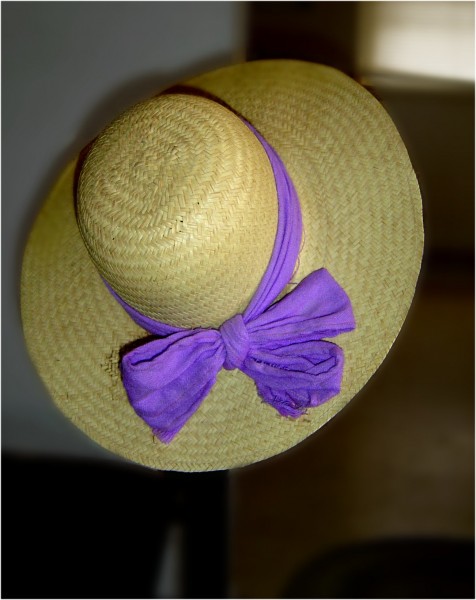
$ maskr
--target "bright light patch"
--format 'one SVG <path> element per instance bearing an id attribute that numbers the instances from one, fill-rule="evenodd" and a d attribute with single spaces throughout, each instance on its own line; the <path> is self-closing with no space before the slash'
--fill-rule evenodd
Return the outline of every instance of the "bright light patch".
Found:
<path id="1" fill-rule="evenodd" d="M 425 76 L 467 81 L 474 81 L 474 2 L 364 2 L 359 4 L 359 25 L 357 58 L 359 70 L 362 75 L 387 75 L 392 74 Z"/>

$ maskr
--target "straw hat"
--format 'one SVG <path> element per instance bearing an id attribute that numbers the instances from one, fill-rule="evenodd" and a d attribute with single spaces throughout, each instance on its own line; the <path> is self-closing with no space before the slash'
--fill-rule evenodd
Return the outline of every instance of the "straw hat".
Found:
<path id="1" fill-rule="evenodd" d="M 125 458 L 153 468 L 186 471 L 218 470 L 250 464 L 283 452 L 315 432 L 348 403 L 381 364 L 401 328 L 412 299 L 420 267 L 423 244 L 422 211 L 419 189 L 405 146 L 386 112 L 371 94 L 343 73 L 325 66 L 288 60 L 251 62 L 225 68 L 191 79 L 181 88 L 166 91 L 129 109 L 102 132 L 79 158 L 66 166 L 47 198 L 31 231 L 24 256 L 21 287 L 22 318 L 27 346 L 40 375 L 60 410 L 98 444 Z M 298 194 L 304 232 L 293 278 L 279 296 L 283 297 L 311 273 L 324 267 L 348 294 L 357 326 L 331 340 L 343 350 L 345 359 L 340 392 L 296 419 L 283 416 L 259 395 L 255 381 L 239 369 L 220 369 L 211 390 L 171 443 L 163 443 L 133 408 L 124 387 L 119 364 L 125 352 L 149 341 L 151 336 L 131 318 L 111 291 L 144 317 L 182 328 L 215 328 L 246 309 L 270 263 L 278 221 L 276 178 L 263 145 L 242 119 L 253 126 L 279 156 Z"/>

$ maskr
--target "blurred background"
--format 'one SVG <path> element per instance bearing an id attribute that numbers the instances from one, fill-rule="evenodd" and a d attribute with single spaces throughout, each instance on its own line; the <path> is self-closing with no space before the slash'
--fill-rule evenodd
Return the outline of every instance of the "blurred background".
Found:
<path id="1" fill-rule="evenodd" d="M 21 2 L 3 2 L 2 7 L 2 194 L 2 484 L 3 597 L 165 597 L 312 598 L 474 597 L 474 2 Z M 191 75 L 236 62 L 265 58 L 293 58 L 325 63 L 343 70 L 375 94 L 391 115 L 406 144 L 422 189 L 426 240 L 422 272 L 408 319 L 384 364 L 357 397 L 323 429 L 290 452 L 256 465 L 230 472 L 192 475 L 157 473 L 125 463 L 90 441 L 56 410 L 28 358 L 22 335 L 19 305 L 19 279 L 23 249 L 37 211 L 60 169 L 123 108 Z"/>

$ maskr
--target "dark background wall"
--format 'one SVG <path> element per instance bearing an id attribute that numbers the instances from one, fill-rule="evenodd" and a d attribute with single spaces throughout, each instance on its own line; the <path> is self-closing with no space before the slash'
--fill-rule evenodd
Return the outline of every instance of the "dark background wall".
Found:
<path id="1" fill-rule="evenodd" d="M 474 82 L 433 76 L 363 70 L 360 57 L 363 26 L 368 35 L 379 24 L 361 22 L 369 13 L 367 3 L 353 2 L 253 3 L 249 8 L 248 58 L 297 58 L 333 65 L 359 80 L 384 104 L 404 139 L 421 186 L 425 226 L 425 251 L 420 280 L 410 315 L 386 362 L 352 403 L 315 436 L 285 456 L 234 474 L 238 497 L 234 574 L 244 597 L 338 597 L 438 597 L 471 594 L 461 570 L 470 573 L 474 517 L 474 292 Z M 418 21 L 428 28 L 440 26 L 440 8 L 431 3 L 412 3 Z M 422 45 L 417 50 L 430 61 L 438 48 Z M 459 17 L 450 12 L 446 16 L 449 28 Z M 464 544 L 467 539 L 467 558 L 460 555 Z M 403 24 L 406 18 L 402 8 L 398 16 Z M 474 57 L 466 56 L 470 66 Z"/>

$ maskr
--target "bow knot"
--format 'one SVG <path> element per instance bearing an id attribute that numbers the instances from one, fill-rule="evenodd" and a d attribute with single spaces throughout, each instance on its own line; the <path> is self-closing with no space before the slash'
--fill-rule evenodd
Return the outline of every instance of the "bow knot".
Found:
<path id="1" fill-rule="evenodd" d="M 355 324 L 350 302 L 346 294 L 324 268 L 310 274 L 285 297 L 245 323 L 241 314 L 233 316 L 218 329 L 197 329 L 180 331 L 145 343 L 126 354 L 122 360 L 123 382 L 136 413 L 145 420 L 162 441 L 169 442 L 197 409 L 214 384 L 220 368 L 239 369 L 254 380 L 260 397 L 284 416 L 297 417 L 339 393 L 343 366 L 343 352 L 339 347 L 325 339 L 353 329 Z"/>
<path id="2" fill-rule="evenodd" d="M 242 314 L 238 314 L 223 323 L 219 330 L 223 340 L 226 353 L 225 361 L 223 366 L 226 370 L 241 369 L 248 354 L 250 345 L 249 340 L 249 335 L 244 322 Z"/>

